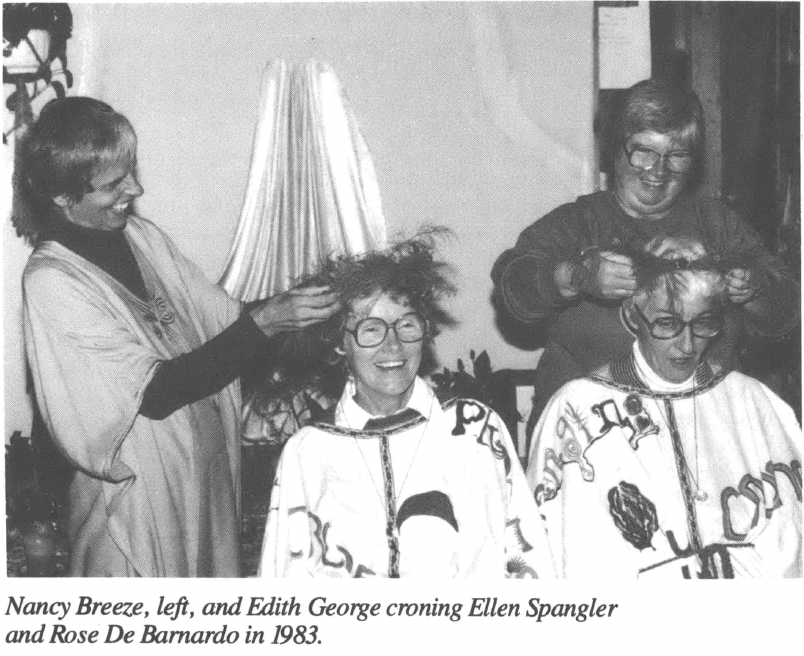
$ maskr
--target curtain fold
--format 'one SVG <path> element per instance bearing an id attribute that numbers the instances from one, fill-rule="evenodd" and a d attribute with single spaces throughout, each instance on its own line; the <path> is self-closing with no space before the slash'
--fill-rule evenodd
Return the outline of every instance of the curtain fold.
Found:
<path id="1" fill-rule="evenodd" d="M 386 228 L 374 166 L 368 149 L 346 95 L 334 71 L 328 64 L 314 61 L 296 62 L 273 60 L 265 68 L 261 87 L 259 116 L 256 128 L 247 187 L 236 233 L 219 283 L 231 295 L 247 302 L 288 290 L 300 276 L 314 272 L 320 261 L 332 254 L 352 254 L 385 247 Z"/>

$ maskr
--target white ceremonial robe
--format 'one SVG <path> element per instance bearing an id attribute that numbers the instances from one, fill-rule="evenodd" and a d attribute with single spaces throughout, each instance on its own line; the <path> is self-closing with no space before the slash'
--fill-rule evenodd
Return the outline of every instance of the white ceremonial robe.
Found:
<path id="1" fill-rule="evenodd" d="M 182 408 L 160 421 L 138 415 L 143 394 L 160 362 L 187 353 L 212 338 L 237 319 L 242 305 L 207 280 L 195 264 L 184 258 L 170 239 L 150 221 L 130 216 L 124 232 L 139 265 L 148 295 L 148 302 L 138 298 L 101 269 L 56 242 L 45 241 L 32 253 L 23 276 L 25 342 L 40 410 L 55 443 L 76 468 L 69 499 L 70 574 L 74 576 L 238 576 L 240 429 L 240 396 L 238 380 L 212 396 Z"/>
<path id="2" fill-rule="evenodd" d="M 535 428 L 527 475 L 545 522 L 560 578 L 681 578 L 800 577 L 802 512 L 801 431 L 791 408 L 757 380 L 735 372 L 716 376 L 705 363 L 688 382 L 673 386 L 652 372 L 635 344 L 633 357 L 616 365 L 608 365 L 601 374 L 569 382 L 554 395 Z"/>
<path id="3" fill-rule="evenodd" d="M 440 578 L 487 577 L 554 577 L 553 565 L 541 521 L 505 425 L 496 413 L 478 402 L 460 399 L 441 404 L 427 384 L 418 377 L 406 411 L 367 424 L 372 418 L 354 402 L 354 383 L 350 380 L 333 414 L 333 422 L 307 425 L 286 443 L 278 469 L 269 511 L 261 567 L 263 577 L 417 577 Z"/>

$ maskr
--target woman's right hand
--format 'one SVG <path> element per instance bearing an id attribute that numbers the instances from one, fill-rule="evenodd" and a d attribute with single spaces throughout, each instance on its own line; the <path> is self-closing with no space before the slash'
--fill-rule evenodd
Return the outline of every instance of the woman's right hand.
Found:
<path id="1" fill-rule="evenodd" d="M 334 315 L 340 309 L 341 304 L 336 294 L 332 292 L 329 287 L 302 287 L 290 289 L 286 292 L 271 297 L 264 303 L 249 312 L 257 325 L 268 337 L 272 337 L 282 332 L 301 330 L 311 325 L 324 321 Z"/>
<path id="2" fill-rule="evenodd" d="M 569 299 L 582 291 L 594 297 L 606 300 L 617 300 L 630 297 L 636 288 L 632 259 L 622 254 L 610 251 L 594 251 L 583 258 L 580 263 L 560 263 L 556 270 L 556 281 L 562 296 Z"/>

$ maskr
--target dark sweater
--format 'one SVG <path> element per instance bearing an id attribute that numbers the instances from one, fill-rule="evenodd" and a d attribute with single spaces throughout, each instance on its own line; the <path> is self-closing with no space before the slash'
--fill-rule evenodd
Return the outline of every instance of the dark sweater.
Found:
<path id="1" fill-rule="evenodd" d="M 160 363 L 144 393 L 139 413 L 151 419 L 163 419 L 182 407 L 218 392 L 267 356 L 268 339 L 258 327 L 247 310 L 257 303 L 248 304 L 238 320 L 215 337 L 188 353 Z M 53 221 L 41 239 L 55 241 L 98 267 L 122 284 L 133 294 L 143 300 L 148 301 L 148 293 L 137 261 L 122 229 L 107 231 L 88 228 L 65 221 Z"/>
<path id="2" fill-rule="evenodd" d="M 754 256 L 758 265 L 775 274 L 763 291 L 761 321 L 736 307 L 732 307 L 725 331 L 712 345 L 713 356 L 720 362 L 731 362 L 743 325 L 751 333 L 779 338 L 796 327 L 799 308 L 799 289 L 794 277 L 783 263 L 769 254 L 759 238 L 743 220 L 720 201 L 682 196 L 666 218 L 656 221 L 639 220 L 625 214 L 610 192 L 598 192 L 559 207 L 531 225 L 521 233 L 515 246 L 500 255 L 492 271 L 495 289 L 506 311 L 520 322 L 543 324 L 547 329 L 548 341 L 537 369 L 536 413 L 563 384 L 607 363 L 627 356 L 635 339 L 622 325 L 619 315 L 620 303 L 584 296 L 568 301 L 561 296 L 554 279 L 555 267 L 560 260 L 575 261 L 585 249 L 593 246 L 605 249 L 646 242 L 655 236 L 682 235 L 698 238 L 710 252 L 740 251 Z"/>

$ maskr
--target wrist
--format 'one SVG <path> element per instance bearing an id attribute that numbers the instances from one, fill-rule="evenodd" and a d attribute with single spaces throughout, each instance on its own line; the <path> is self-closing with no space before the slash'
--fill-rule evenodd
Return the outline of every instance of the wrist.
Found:
<path id="1" fill-rule="evenodd" d="M 264 315 L 264 305 L 262 305 L 249 311 L 248 313 L 260 331 L 268 338 L 274 337 L 279 331 L 275 330 L 272 323 L 265 321 L 266 317 Z"/>
<path id="2" fill-rule="evenodd" d="M 253 309 L 242 313 L 238 321 L 242 324 L 246 333 L 255 338 L 259 338 L 260 341 L 269 339 L 272 335 L 268 334 L 257 321 L 254 315 L 256 310 Z"/>
<path id="3" fill-rule="evenodd" d="M 569 261 L 561 261 L 556 266 L 554 273 L 554 279 L 559 292 L 564 299 L 569 300 L 577 296 L 580 292 L 580 288 L 574 282 L 577 277 L 577 268 L 582 265 Z"/>

